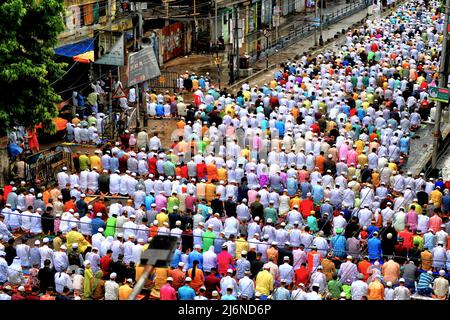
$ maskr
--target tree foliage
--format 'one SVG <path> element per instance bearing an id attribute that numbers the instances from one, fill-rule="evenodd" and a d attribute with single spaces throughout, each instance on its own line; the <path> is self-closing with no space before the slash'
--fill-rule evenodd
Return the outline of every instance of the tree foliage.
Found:
<path id="1" fill-rule="evenodd" d="M 56 104 L 62 100 L 51 86 L 53 82 L 63 75 L 66 64 L 54 62 L 55 53 L 53 49 L 57 43 L 57 37 L 64 29 L 63 17 L 64 7 L 63 0 L 1 0 L 0 6 L 0 135 L 16 126 L 23 126 L 27 128 L 32 128 L 39 123 L 43 123 L 45 128 L 51 131 L 54 127 L 51 120 L 58 115 Z"/>

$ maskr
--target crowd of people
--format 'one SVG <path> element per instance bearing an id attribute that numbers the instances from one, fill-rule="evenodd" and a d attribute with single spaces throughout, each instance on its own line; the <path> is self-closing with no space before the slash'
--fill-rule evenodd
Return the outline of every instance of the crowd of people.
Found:
<path id="1" fill-rule="evenodd" d="M 429 178 L 403 170 L 408 158 L 411 138 L 434 104 L 428 100 L 427 87 L 435 85 L 442 40 L 443 18 L 438 1 L 415 0 L 403 3 L 388 17 L 373 20 L 348 33 L 344 46 L 315 55 L 301 54 L 284 64 L 270 83 L 252 87 L 246 82 L 236 95 L 212 87 L 208 90 L 200 85 L 194 92 L 194 104 L 187 105 L 176 95 L 148 92 L 148 111 L 168 109 L 178 121 L 173 136 L 177 139 L 167 151 L 156 133 L 151 138 L 145 130 L 125 130 L 118 141 L 105 143 L 94 140 L 98 148 L 93 152 L 77 152 L 73 158 L 73 166 L 65 167 L 56 175 L 56 184 L 29 185 L 25 182 L 12 181 L 2 189 L 0 201 L 0 300 L 127 300 L 143 270 L 140 258 L 155 235 L 171 235 L 179 238 L 179 244 L 167 268 L 155 268 L 140 297 L 145 299 L 178 300 L 408 300 L 415 296 L 448 300 L 450 261 L 450 181 Z M 98 133 L 95 113 L 91 118 L 76 121 L 75 127 L 85 131 L 78 139 L 87 142 Z"/>

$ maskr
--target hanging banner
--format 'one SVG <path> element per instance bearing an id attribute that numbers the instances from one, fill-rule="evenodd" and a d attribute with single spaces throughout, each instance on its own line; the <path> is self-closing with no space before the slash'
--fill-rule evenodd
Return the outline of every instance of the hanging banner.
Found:
<path id="1" fill-rule="evenodd" d="M 152 47 L 146 47 L 135 53 L 129 55 L 128 60 L 128 86 L 133 86 L 141 82 L 160 76 L 161 73 Z"/>
<path id="2" fill-rule="evenodd" d="M 124 36 L 123 33 L 120 37 L 109 51 L 110 52 L 103 52 L 104 49 L 100 43 L 98 48 L 99 52 L 98 55 L 101 57 L 94 63 L 98 64 L 109 65 L 120 66 L 124 65 Z"/>

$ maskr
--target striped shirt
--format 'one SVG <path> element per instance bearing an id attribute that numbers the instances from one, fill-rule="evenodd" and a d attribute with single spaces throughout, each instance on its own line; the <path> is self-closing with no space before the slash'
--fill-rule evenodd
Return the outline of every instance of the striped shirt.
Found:
<path id="1" fill-rule="evenodd" d="M 434 279 L 434 278 L 431 274 L 425 273 L 423 273 L 419 276 L 417 288 L 423 289 L 424 288 L 428 288 L 431 283 L 433 283 Z"/>

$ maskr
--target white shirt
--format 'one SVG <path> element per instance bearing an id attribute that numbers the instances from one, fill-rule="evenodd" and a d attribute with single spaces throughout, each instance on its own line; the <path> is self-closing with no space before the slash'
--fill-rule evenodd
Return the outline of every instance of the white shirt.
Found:
<path id="1" fill-rule="evenodd" d="M 54 254 L 53 250 L 48 247 L 47 245 L 43 245 L 43 246 L 39 248 L 39 251 L 41 259 L 41 268 L 44 267 L 44 263 L 47 259 L 51 261 L 50 267 L 54 266 L 53 265 L 53 262 Z"/>
<path id="2" fill-rule="evenodd" d="M 352 300 L 361 300 L 362 296 L 364 296 L 366 295 L 368 291 L 368 284 L 360 280 L 356 280 L 358 281 L 353 282 L 351 286 L 351 290 Z"/>
<path id="3" fill-rule="evenodd" d="M 92 234 L 92 219 L 87 216 L 87 214 L 80 219 L 80 233 L 81 233 L 86 236 L 86 235 L 91 236 Z"/>
<path id="4" fill-rule="evenodd" d="M 209 272 L 213 267 L 216 268 L 217 266 L 217 255 L 214 251 L 214 246 L 207 251 L 203 253 L 203 270 L 207 272 Z"/>
<path id="5" fill-rule="evenodd" d="M 140 263 L 141 253 L 142 255 L 142 249 L 143 245 L 139 244 L 136 244 L 132 249 L 132 256 L 130 260 L 134 262 L 137 266 L 138 263 Z"/>
<path id="6" fill-rule="evenodd" d="M 119 286 L 115 281 L 109 280 L 105 282 L 105 300 L 118 300 L 118 294 Z"/>
<path id="7" fill-rule="evenodd" d="M 55 283 L 55 288 L 56 292 L 61 293 L 63 292 L 64 287 L 67 287 L 72 290 L 73 288 L 72 280 L 68 274 L 64 272 L 57 272 L 54 277 Z"/>
<path id="8" fill-rule="evenodd" d="M 133 253 L 133 249 L 135 245 L 134 243 L 130 241 L 126 241 L 123 246 L 124 250 L 124 257 L 123 261 L 126 265 L 127 264 L 131 261 Z"/>

